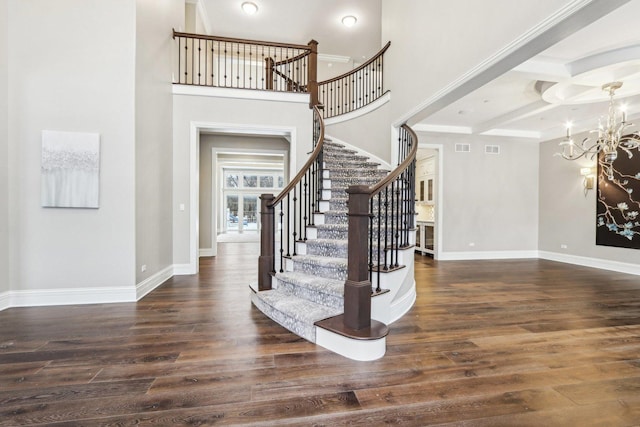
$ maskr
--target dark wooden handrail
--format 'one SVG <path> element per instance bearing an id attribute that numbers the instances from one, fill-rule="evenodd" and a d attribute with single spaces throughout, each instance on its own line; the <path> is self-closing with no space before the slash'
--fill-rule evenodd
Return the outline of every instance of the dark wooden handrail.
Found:
<path id="1" fill-rule="evenodd" d="M 315 143 L 316 145 L 309 158 L 307 161 L 297 174 L 279 194 L 268 206 L 272 207 L 283 200 L 286 195 L 293 190 L 293 189 L 300 181 L 307 171 L 316 160 L 319 154 L 322 152 L 324 144 L 324 122 L 322 118 L 322 115 L 317 106 L 313 106 L 314 113 L 320 121 L 320 133 L 317 140 Z"/>
<path id="2" fill-rule="evenodd" d="M 384 89 L 384 55 L 392 43 L 388 42 L 378 53 L 363 64 L 352 70 L 339 76 L 318 83 L 318 101 L 323 107 L 323 115 L 325 119 L 346 114 L 366 106 L 379 99 L 386 93 Z"/>
<path id="3" fill-rule="evenodd" d="M 385 53 L 391 45 L 390 40 L 380 51 L 366 62 L 358 67 L 338 76 L 318 83 L 320 85 L 328 84 L 346 77 L 359 71 L 367 67 Z"/>
<path id="4" fill-rule="evenodd" d="M 393 180 L 397 179 L 400 175 L 411 163 L 416 157 L 418 146 L 418 138 L 414 131 L 407 125 L 403 124 L 401 127 L 409 133 L 415 142 L 412 147 L 406 158 L 391 172 L 376 184 L 370 187 L 370 197 L 373 197 L 390 184 Z"/>
<path id="5" fill-rule="evenodd" d="M 287 43 L 278 42 L 262 41 L 246 39 L 235 38 L 216 36 L 196 34 L 190 33 L 178 32 L 173 29 L 173 38 L 180 37 L 195 38 L 205 40 L 211 40 L 235 43 L 250 44 L 273 47 L 278 47 L 296 49 L 300 49 L 310 51 L 310 47 L 307 45 L 303 45 Z"/>
<path id="6" fill-rule="evenodd" d="M 294 62 L 299 60 L 303 58 L 311 53 L 311 49 L 309 45 L 307 45 L 308 52 L 305 52 L 294 57 L 276 62 L 272 65 L 276 66 L 283 65 L 285 64 Z M 313 39 L 310 43 L 314 42 L 314 40 Z"/>
<path id="7" fill-rule="evenodd" d="M 299 92 L 307 92 L 307 87 L 306 85 L 302 85 L 296 82 L 285 74 L 279 71 L 274 69 L 273 73 L 279 76 L 284 79 L 289 86 L 289 87 L 297 89 L 295 90 L 290 90 L 288 91 Z"/>
<path id="8" fill-rule="evenodd" d="M 307 241 L 307 227 L 315 225 L 314 220 L 322 197 L 324 132 L 324 125 L 321 113 L 317 106 L 313 106 L 313 142 L 315 146 L 308 160 L 276 198 L 271 194 L 264 194 L 260 195 L 261 203 L 261 245 L 258 272 L 258 290 L 272 289 L 272 278 L 278 270 L 283 273 L 285 266 L 285 260 L 296 255 L 296 246 L 299 241 Z M 276 258 L 276 235 L 279 231 L 279 257 Z"/>

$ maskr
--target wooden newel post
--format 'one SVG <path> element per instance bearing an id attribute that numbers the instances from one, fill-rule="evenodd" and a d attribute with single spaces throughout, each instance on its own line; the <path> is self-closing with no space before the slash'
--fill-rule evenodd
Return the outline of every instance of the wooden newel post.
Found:
<path id="1" fill-rule="evenodd" d="M 317 77 L 317 50 L 318 42 L 312 39 L 308 44 L 310 51 L 308 69 L 308 83 L 307 81 L 308 92 L 310 95 L 310 109 L 319 104 L 318 84 Z"/>
<path id="2" fill-rule="evenodd" d="M 260 196 L 261 204 L 261 229 L 260 248 L 258 278 L 258 287 L 259 291 L 268 290 L 272 289 L 272 285 L 271 281 L 274 270 L 274 208 L 270 205 L 275 198 L 273 194 L 263 194 Z"/>
<path id="3" fill-rule="evenodd" d="M 273 75 L 274 67 L 274 60 L 270 57 L 266 57 L 268 58 L 265 58 L 265 89 L 268 90 L 273 90 L 274 84 L 274 79 Z"/>
<path id="4" fill-rule="evenodd" d="M 344 327 L 358 330 L 371 327 L 371 299 L 372 289 L 369 277 L 368 254 L 369 206 L 369 185 L 352 185 L 345 191 L 349 194 L 348 203 L 348 222 L 349 226 L 348 237 L 348 268 L 347 279 L 345 283 L 344 302 Z"/>

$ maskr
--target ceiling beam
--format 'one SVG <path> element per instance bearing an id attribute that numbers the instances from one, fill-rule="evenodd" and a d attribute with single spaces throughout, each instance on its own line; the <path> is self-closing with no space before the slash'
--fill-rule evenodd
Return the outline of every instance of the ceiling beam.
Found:
<path id="1" fill-rule="evenodd" d="M 421 103 L 394 122 L 394 126 L 399 126 L 403 123 L 414 125 L 424 119 L 484 85 L 588 25 L 630 1 L 626 0 L 576 0 L 562 10 L 519 38 L 460 77 Z"/>
<path id="2" fill-rule="evenodd" d="M 556 105 L 550 104 L 543 100 L 539 100 L 491 119 L 474 126 L 472 130 L 474 134 L 481 134 L 492 130 L 499 129 L 508 124 L 540 113 L 552 109 L 556 107 Z"/>

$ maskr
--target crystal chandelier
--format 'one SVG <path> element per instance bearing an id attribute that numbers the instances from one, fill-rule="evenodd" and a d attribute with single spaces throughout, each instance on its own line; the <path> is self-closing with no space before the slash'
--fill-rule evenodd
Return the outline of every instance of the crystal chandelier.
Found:
<path id="1" fill-rule="evenodd" d="M 567 126 L 567 136 L 560 144 L 562 151 L 556 154 L 568 160 L 574 160 L 589 156 L 593 160 L 599 153 L 603 153 L 599 161 L 609 180 L 613 180 L 613 163 L 617 158 L 619 148 L 626 152 L 630 158 L 634 156 L 631 151 L 640 147 L 640 132 L 626 133 L 627 129 L 634 124 L 626 122 L 626 111 L 619 109 L 617 110 L 613 99 L 615 91 L 622 86 L 622 82 L 613 82 L 602 85 L 602 90 L 608 92 L 609 98 L 608 115 L 603 122 L 600 118 L 598 129 L 590 131 L 599 135 L 595 141 L 590 137 L 584 138 L 581 143 L 577 144 L 572 140 L 570 126 Z"/>

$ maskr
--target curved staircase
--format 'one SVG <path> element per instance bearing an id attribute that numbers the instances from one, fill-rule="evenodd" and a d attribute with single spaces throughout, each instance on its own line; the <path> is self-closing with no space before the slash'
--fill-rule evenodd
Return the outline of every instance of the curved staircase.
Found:
<path id="1" fill-rule="evenodd" d="M 388 171 L 381 169 L 366 156 L 326 139 L 324 145 L 322 199 L 314 216 L 314 225 L 307 227 L 305 240 L 298 241 L 293 255 L 285 259 L 283 271 L 275 274 L 272 281 L 272 289 L 258 292 L 256 287 L 252 296 L 252 303 L 266 315 L 295 334 L 345 356 L 358 360 L 372 360 L 381 357 L 385 351 L 385 338 L 370 341 L 345 336 L 329 331 L 315 323 L 343 314 L 345 280 L 347 276 L 348 217 L 347 213 L 348 187 L 355 184 L 373 185 L 387 175 Z M 371 318 L 388 324 L 397 319 L 410 308 L 415 300 L 415 283 L 413 279 L 413 245 L 403 250 L 399 259 L 405 268 L 381 275 L 380 287 L 388 291 L 373 296 Z M 373 288 L 377 287 L 376 274 L 372 279 Z"/>

